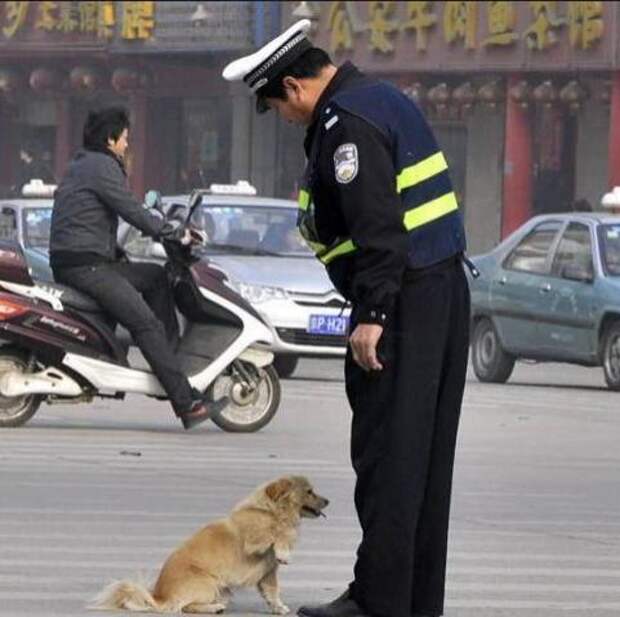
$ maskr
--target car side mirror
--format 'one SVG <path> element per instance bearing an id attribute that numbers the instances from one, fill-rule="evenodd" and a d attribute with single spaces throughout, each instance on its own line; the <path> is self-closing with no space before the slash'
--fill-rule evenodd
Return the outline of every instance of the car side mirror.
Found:
<path id="1" fill-rule="evenodd" d="M 165 250 L 162 244 L 158 242 L 152 242 L 150 250 L 150 257 L 162 258 L 166 259 L 167 255 Z"/>
<path id="2" fill-rule="evenodd" d="M 145 206 L 150 209 L 155 209 L 161 212 L 163 211 L 163 207 L 162 202 L 161 195 L 158 191 L 154 190 L 150 190 L 145 193 L 144 202 Z"/>
<path id="3" fill-rule="evenodd" d="M 566 264 L 562 269 L 561 274 L 562 278 L 575 281 L 591 283 L 593 280 L 593 274 L 591 270 L 580 264 L 573 263 L 571 264 Z"/>

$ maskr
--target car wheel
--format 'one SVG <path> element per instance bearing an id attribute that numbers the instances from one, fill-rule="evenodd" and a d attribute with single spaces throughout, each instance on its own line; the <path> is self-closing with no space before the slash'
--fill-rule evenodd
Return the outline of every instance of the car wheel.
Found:
<path id="1" fill-rule="evenodd" d="M 620 321 L 616 321 L 607 328 L 604 335 L 602 345 L 602 352 L 603 366 L 606 383 L 611 390 L 620 390 Z"/>
<path id="2" fill-rule="evenodd" d="M 292 355 L 287 355 L 280 354 L 275 356 L 273 363 L 273 365 L 280 378 L 287 378 L 291 376 L 296 369 L 299 360 L 298 356 Z"/>
<path id="3" fill-rule="evenodd" d="M 507 381 L 513 371 L 515 359 L 504 351 L 492 322 L 485 318 L 477 322 L 474 331 L 472 345 L 472 359 L 474 371 L 478 379 L 483 382 L 498 383 L 503 383 Z"/>

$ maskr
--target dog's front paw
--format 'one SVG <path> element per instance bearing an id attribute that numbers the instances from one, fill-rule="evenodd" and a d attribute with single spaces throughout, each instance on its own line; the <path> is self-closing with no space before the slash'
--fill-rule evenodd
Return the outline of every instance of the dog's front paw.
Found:
<path id="1" fill-rule="evenodd" d="M 281 549 L 275 548 L 275 556 L 278 563 L 284 565 L 288 564 L 290 559 L 290 550 L 279 548 Z"/>
<path id="2" fill-rule="evenodd" d="M 279 602 L 273 604 L 271 608 L 272 608 L 272 613 L 275 614 L 280 615 L 284 615 L 290 613 L 290 608 L 280 601 L 277 601 Z"/>

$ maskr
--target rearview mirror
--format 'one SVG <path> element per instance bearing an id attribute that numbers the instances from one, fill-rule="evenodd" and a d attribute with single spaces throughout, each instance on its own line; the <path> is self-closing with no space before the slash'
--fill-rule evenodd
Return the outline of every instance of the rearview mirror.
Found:
<path id="1" fill-rule="evenodd" d="M 579 264 L 573 263 L 571 264 L 566 264 L 562 269 L 561 276 L 566 279 L 581 282 L 593 282 L 593 274 L 591 269 Z"/>
<path id="2" fill-rule="evenodd" d="M 162 203 L 161 196 L 159 192 L 155 190 L 150 190 L 145 193 L 144 202 L 145 206 L 150 209 L 162 210 Z"/>

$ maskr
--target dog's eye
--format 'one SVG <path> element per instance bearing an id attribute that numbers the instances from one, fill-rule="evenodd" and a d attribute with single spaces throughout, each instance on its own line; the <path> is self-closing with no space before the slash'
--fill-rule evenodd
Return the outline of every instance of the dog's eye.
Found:
<path id="1" fill-rule="evenodd" d="M 308 495 L 312 495 L 313 493 L 312 489 L 308 489 L 307 492 Z"/>

